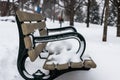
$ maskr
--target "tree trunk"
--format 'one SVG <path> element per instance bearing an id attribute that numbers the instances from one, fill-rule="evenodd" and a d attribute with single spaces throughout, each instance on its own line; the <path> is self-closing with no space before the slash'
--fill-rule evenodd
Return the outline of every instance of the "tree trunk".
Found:
<path id="1" fill-rule="evenodd" d="M 53 23 L 55 20 L 55 8 L 56 0 L 53 1 L 54 6 L 53 9 L 53 14 L 52 12 L 53 16 Z"/>
<path id="2" fill-rule="evenodd" d="M 46 4 L 46 0 L 43 0 L 42 9 L 42 15 L 45 16 L 47 16 L 45 14 Z"/>
<path id="3" fill-rule="evenodd" d="M 87 19 L 86 22 L 88 28 L 89 26 L 90 19 L 89 21 L 90 15 L 90 0 L 88 0 L 87 11 Z"/>
<path id="4" fill-rule="evenodd" d="M 8 2 L 9 0 L 8 1 L 3 3 L 2 5 L 3 5 L 1 13 L 2 16 L 7 16 L 9 11 L 8 12 L 9 8 Z"/>
<path id="5" fill-rule="evenodd" d="M 108 22 L 107 21 L 109 14 L 109 0 L 106 0 L 105 3 L 106 6 L 105 15 L 104 27 L 103 32 L 103 39 L 101 40 L 106 41 L 107 41 L 107 26 Z"/>
<path id="6" fill-rule="evenodd" d="M 118 6 L 118 14 L 117 27 L 117 37 L 120 37 L 120 8 Z"/>
<path id="7" fill-rule="evenodd" d="M 70 19 L 70 25 L 73 26 L 74 26 L 74 18 L 75 12 L 74 7 L 76 2 L 74 1 L 76 0 L 70 0 L 70 4 L 68 3 L 69 12 L 68 12 Z"/>
<path id="8" fill-rule="evenodd" d="M 10 13 L 10 0 L 7 0 L 7 14 L 9 17 Z"/>
<path id="9" fill-rule="evenodd" d="M 102 25 L 104 16 L 105 8 L 105 2 L 104 5 L 102 13 L 101 21 L 101 25 Z"/>
<path id="10" fill-rule="evenodd" d="M 70 17 L 69 15 L 70 19 L 70 26 L 74 26 L 74 13 L 71 12 Z"/>

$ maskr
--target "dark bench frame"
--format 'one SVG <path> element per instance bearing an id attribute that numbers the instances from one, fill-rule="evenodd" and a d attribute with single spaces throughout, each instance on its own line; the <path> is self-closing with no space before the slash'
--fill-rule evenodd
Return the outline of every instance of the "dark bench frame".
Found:
<path id="1" fill-rule="evenodd" d="M 56 70 L 50 70 L 50 74 L 49 72 L 50 77 L 47 79 L 41 79 L 46 75 L 43 73 L 39 70 L 36 72 L 35 73 L 39 72 L 43 74 L 41 75 L 34 75 L 33 73 L 32 77 L 33 75 L 33 78 L 27 77 L 24 73 L 25 71 L 29 76 L 29 72 L 28 74 L 27 71 L 26 71 L 24 65 L 25 67 L 25 61 L 28 56 L 27 51 L 28 51 L 25 47 L 24 41 L 23 40 L 24 36 L 22 32 L 21 25 L 23 22 L 20 22 L 17 15 L 16 14 L 16 19 L 18 27 L 19 35 L 19 42 L 20 40 L 19 45 L 19 51 L 17 63 L 18 70 L 21 76 L 26 80 L 52 80 L 61 75 L 67 72 L 79 70 L 88 70 L 91 68 L 84 68 L 86 67 L 78 68 L 73 68 L 69 67 L 69 68 L 64 70 L 60 70 L 54 69 Z M 81 34 L 77 33 L 76 29 L 70 26 L 66 27 L 53 29 L 47 29 L 48 33 L 51 32 L 59 31 L 68 30 L 72 30 L 72 32 L 71 32 L 60 34 L 53 35 L 49 36 L 35 37 L 32 35 L 34 43 L 35 46 L 36 43 L 49 42 L 59 40 L 69 39 L 70 38 L 74 38 L 78 40 L 80 43 L 81 39 L 84 43 L 85 44 L 84 49 L 80 57 L 81 61 L 82 59 L 82 57 L 85 50 L 86 45 L 85 40 L 83 36 Z M 79 48 L 77 52 L 79 52 L 80 48 L 80 45 Z"/>

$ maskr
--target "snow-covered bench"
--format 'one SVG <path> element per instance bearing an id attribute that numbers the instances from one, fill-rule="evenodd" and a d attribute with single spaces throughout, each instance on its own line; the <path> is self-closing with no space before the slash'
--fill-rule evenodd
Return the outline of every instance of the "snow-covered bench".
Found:
<path id="1" fill-rule="evenodd" d="M 22 77 L 27 80 L 52 80 L 58 76 L 66 72 L 77 70 L 88 70 L 91 68 L 95 68 L 96 66 L 96 65 L 93 60 L 89 57 L 85 58 L 83 56 L 85 50 L 86 44 L 84 37 L 81 34 L 77 33 L 76 29 L 72 27 L 69 26 L 67 27 L 52 29 L 47 29 L 46 27 L 45 20 L 43 16 L 40 15 L 42 14 L 24 12 L 22 11 L 17 11 L 16 14 L 16 19 L 18 27 L 19 33 L 19 51 L 17 64 L 18 70 Z M 65 54 L 63 52 L 59 54 L 55 54 L 55 52 L 50 52 L 50 51 L 46 49 L 48 42 L 52 42 L 66 40 L 68 39 L 74 39 L 78 41 L 79 46 L 77 50 L 74 54 L 76 56 L 74 60 L 78 58 L 78 59 L 80 59 L 75 62 L 76 61 L 72 61 L 71 57 L 66 63 L 60 64 L 59 65 L 59 61 L 56 65 L 53 61 L 52 63 L 52 58 L 49 58 L 53 55 L 61 55 Z M 43 65 L 42 68 L 49 71 L 49 72 L 50 73 L 46 74 L 42 71 L 39 69 L 31 74 L 27 71 L 26 66 L 25 68 L 28 58 L 29 56 L 30 61 L 34 63 L 38 58 L 42 60 L 43 59 L 45 60 Z M 48 56 L 46 57 L 41 56 L 41 53 L 48 53 Z M 49 35 L 49 33 L 53 33 L 56 32 L 60 32 L 62 33 L 53 34 Z M 67 49 L 66 52 L 68 51 L 68 53 L 70 49 Z M 43 64 L 38 64 L 41 65 Z M 58 47 L 59 49 L 59 46 Z"/>

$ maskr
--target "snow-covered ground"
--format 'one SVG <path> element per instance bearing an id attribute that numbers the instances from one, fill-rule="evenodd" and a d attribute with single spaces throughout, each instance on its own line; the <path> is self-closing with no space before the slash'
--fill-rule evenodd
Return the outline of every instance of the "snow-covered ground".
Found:
<path id="1" fill-rule="evenodd" d="M 87 44 L 85 52 L 85 54 L 89 54 L 95 62 L 97 64 L 97 68 L 93 69 L 92 69 L 89 71 L 76 71 L 67 73 L 61 76 L 54 80 L 120 80 L 119 73 L 120 75 L 120 62 L 119 64 L 120 58 L 120 50 L 119 52 L 120 46 L 120 38 L 117 38 L 115 34 L 116 34 L 116 28 L 114 27 L 109 27 L 108 30 L 108 37 L 107 42 L 102 42 L 102 38 L 103 28 L 102 26 L 90 24 L 90 28 L 86 28 L 86 24 L 84 23 L 75 23 L 75 27 L 79 33 L 80 33 L 85 37 Z M 24 80 L 19 74 L 17 68 L 17 64 L 16 66 L 19 44 L 19 39 L 17 25 L 16 23 L 8 22 L 10 21 L 4 22 L 6 21 L 0 21 L 0 80 Z M 55 21 L 55 23 L 49 20 L 47 20 L 47 27 L 50 28 L 59 27 L 59 22 Z M 63 24 L 63 26 L 67 26 L 68 25 L 68 21 Z M 1 17 L 0 19 L 2 19 Z M 11 20 L 11 17 L 10 18 Z"/>

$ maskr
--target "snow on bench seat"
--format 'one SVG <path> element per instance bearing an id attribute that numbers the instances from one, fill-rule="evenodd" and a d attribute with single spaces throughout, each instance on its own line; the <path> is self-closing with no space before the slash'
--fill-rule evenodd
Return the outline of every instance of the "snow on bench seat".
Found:
<path id="1" fill-rule="evenodd" d="M 43 68 L 47 70 L 53 70 L 57 69 L 58 70 L 62 70 L 70 68 L 83 68 L 81 67 L 90 68 L 96 68 L 96 65 L 94 61 L 89 57 L 87 59 L 86 57 L 83 61 L 79 62 L 70 62 L 63 64 L 55 64 L 54 61 L 49 61 L 48 59 L 45 63 Z"/>
<path id="2" fill-rule="evenodd" d="M 96 68 L 96 64 L 95 63 L 92 59 L 88 54 L 83 55 L 83 60 L 81 60 L 80 55 L 82 55 L 78 53 L 77 55 L 76 53 L 72 48 L 71 46 L 70 48 L 70 43 L 69 45 L 65 45 L 67 44 L 70 42 L 68 41 L 64 41 L 64 43 L 62 42 L 56 42 L 55 44 L 55 41 L 53 45 L 53 43 L 49 44 L 46 48 L 48 51 L 48 53 L 50 53 L 47 59 L 46 60 L 46 61 L 43 68 L 47 70 L 56 70 L 54 69 L 60 70 L 64 70 L 70 68 L 84 68 L 82 67 L 87 68 Z M 68 49 L 69 47 L 69 51 Z"/>
<path id="3" fill-rule="evenodd" d="M 57 62 L 53 61 L 47 59 L 43 67 L 44 69 L 49 70 L 56 70 L 54 69 L 61 70 L 68 69 L 69 68 L 69 64 L 68 63 L 62 64 L 54 64 Z"/>

